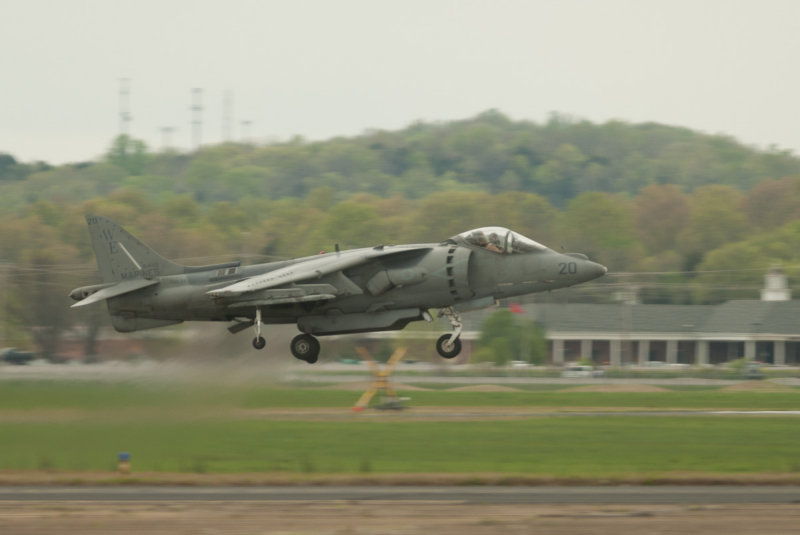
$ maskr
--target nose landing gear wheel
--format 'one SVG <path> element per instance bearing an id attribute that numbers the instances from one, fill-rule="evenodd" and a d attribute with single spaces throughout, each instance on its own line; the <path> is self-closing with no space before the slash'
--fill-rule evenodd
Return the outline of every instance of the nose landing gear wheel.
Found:
<path id="1" fill-rule="evenodd" d="M 300 334 L 293 339 L 290 344 L 290 349 L 294 357 L 307 362 L 311 364 L 317 362 L 320 350 L 320 345 L 318 340 L 312 336 L 307 334 Z"/>
<path id="2" fill-rule="evenodd" d="M 443 335 L 437 340 L 436 345 L 437 352 L 444 358 L 452 359 L 460 353 L 462 346 L 460 338 L 463 328 L 463 322 L 458 314 L 451 305 L 440 310 L 438 316 L 447 318 L 453 328 L 453 333 Z"/>
<path id="3" fill-rule="evenodd" d="M 451 336 L 450 334 L 444 334 L 436 341 L 436 348 L 438 353 L 445 358 L 451 359 L 457 356 L 460 352 L 462 348 L 462 344 L 460 338 L 456 338 L 452 343 L 450 342 Z"/>
<path id="4" fill-rule="evenodd" d="M 256 336 L 258 337 L 254 338 L 252 343 L 254 348 L 260 350 L 264 348 L 266 344 L 266 340 L 262 337 L 260 336 Z"/>

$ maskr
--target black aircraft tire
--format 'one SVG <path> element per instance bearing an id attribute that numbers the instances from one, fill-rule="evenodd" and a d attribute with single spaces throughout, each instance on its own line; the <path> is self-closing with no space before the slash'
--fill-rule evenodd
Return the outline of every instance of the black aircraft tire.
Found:
<path id="1" fill-rule="evenodd" d="M 462 344 L 460 338 L 456 338 L 453 343 L 453 347 L 449 351 L 445 350 L 444 346 L 446 342 L 450 339 L 450 334 L 443 335 L 437 340 L 436 345 L 437 352 L 443 357 L 446 358 L 451 359 L 455 357 L 460 353 L 462 348 Z"/>
<path id="2" fill-rule="evenodd" d="M 290 342 L 290 349 L 294 357 L 312 364 L 317 362 L 320 350 L 320 345 L 318 340 L 313 336 L 306 334 L 299 334 Z"/>
<path id="3" fill-rule="evenodd" d="M 263 349 L 266 345 L 266 341 L 263 337 L 259 336 L 253 339 L 253 346 L 254 348 L 259 350 Z"/>

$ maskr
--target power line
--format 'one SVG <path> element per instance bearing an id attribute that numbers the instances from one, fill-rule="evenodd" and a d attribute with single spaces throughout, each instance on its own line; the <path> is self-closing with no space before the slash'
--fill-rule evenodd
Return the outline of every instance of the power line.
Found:
<path id="1" fill-rule="evenodd" d="M 705 274 L 728 273 L 751 272 L 765 272 L 769 270 L 771 266 L 764 267 L 731 269 L 709 270 L 679 271 L 645 272 L 609 272 L 604 277 L 648 276 L 683 275 Z M 791 264 L 787 266 L 782 266 L 786 269 L 795 269 L 800 268 L 800 265 Z"/>

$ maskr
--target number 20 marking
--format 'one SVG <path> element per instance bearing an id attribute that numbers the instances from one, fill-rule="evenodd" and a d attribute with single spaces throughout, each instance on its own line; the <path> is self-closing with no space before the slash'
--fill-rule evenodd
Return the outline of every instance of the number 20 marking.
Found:
<path id="1" fill-rule="evenodd" d="M 570 262 L 568 263 L 559 263 L 560 270 L 559 274 L 577 274 L 577 264 L 574 262 Z"/>

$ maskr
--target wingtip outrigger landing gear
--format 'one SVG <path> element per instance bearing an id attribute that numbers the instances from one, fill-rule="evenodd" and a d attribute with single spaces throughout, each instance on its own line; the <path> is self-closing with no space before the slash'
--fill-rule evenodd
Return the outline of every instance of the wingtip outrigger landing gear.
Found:
<path id="1" fill-rule="evenodd" d="M 453 333 L 443 335 L 436 341 L 436 347 L 437 351 L 442 357 L 450 359 L 455 358 L 461 351 L 462 347 L 460 336 L 463 328 L 463 324 L 459 315 L 457 314 L 452 306 L 448 306 L 441 309 L 438 314 L 438 317 L 446 317 L 453 328 Z"/>
<path id="2" fill-rule="evenodd" d="M 264 348 L 266 344 L 266 340 L 262 337 L 261 332 L 262 321 L 261 320 L 261 311 L 259 307 L 256 307 L 256 316 L 254 322 L 255 327 L 256 331 L 256 335 L 252 343 L 254 348 L 260 350 Z"/>

